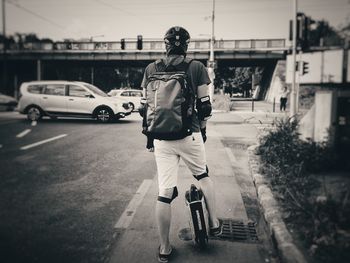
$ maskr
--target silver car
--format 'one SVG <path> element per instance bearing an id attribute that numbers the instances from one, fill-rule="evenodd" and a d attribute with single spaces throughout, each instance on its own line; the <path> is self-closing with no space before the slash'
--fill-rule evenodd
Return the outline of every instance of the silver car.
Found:
<path id="1" fill-rule="evenodd" d="M 110 97 L 100 89 L 88 83 L 73 81 L 34 81 L 22 83 L 20 90 L 20 99 L 18 105 L 19 112 L 27 115 L 28 120 L 39 120 L 44 116 L 48 116 L 53 118 L 60 117 L 72 117 L 93 118 L 101 122 L 109 122 L 115 119 L 123 118 L 131 113 L 131 109 L 128 101 L 120 99 L 117 100 Z"/>

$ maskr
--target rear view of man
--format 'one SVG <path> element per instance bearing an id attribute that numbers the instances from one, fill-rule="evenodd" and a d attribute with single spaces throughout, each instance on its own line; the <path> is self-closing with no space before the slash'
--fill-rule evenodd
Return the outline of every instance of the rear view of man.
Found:
<path id="1" fill-rule="evenodd" d="M 204 143 L 206 140 L 206 121 L 211 115 L 211 107 L 208 88 L 210 81 L 205 66 L 200 62 L 186 58 L 186 54 L 190 38 L 189 34 L 183 27 L 172 27 L 166 33 L 164 37 L 166 48 L 166 57 L 150 64 L 146 67 L 141 87 L 145 88 L 146 100 L 151 102 L 152 105 L 147 109 L 140 112 L 144 118 L 143 126 L 144 132 L 148 136 L 147 144 L 147 148 L 154 153 L 157 166 L 159 191 L 158 198 L 156 205 L 156 218 L 159 232 L 160 242 L 158 257 L 159 262 L 168 262 L 172 249 L 169 238 L 169 233 L 171 221 L 171 202 L 175 199 L 178 194 L 177 189 L 177 181 L 180 158 L 184 161 L 196 180 L 198 180 L 200 187 L 204 193 L 209 215 L 210 235 L 219 235 L 222 230 L 222 226 L 216 215 L 215 202 L 214 186 L 212 181 L 208 174 Z M 178 71 L 182 69 L 185 73 L 186 79 L 185 83 L 190 90 L 189 94 L 193 94 L 193 99 L 189 99 L 188 105 L 186 109 L 181 109 L 182 114 L 185 114 L 189 120 L 189 126 L 185 128 L 182 132 L 166 136 L 150 132 L 153 126 L 160 125 L 167 122 L 173 113 L 162 113 L 158 110 L 160 102 L 168 106 L 166 100 L 176 100 L 172 94 L 167 96 L 158 94 L 157 86 L 159 83 L 152 88 L 147 85 L 162 71 Z M 180 107 L 187 103 L 183 102 Z M 159 118 L 156 122 L 154 118 Z"/>

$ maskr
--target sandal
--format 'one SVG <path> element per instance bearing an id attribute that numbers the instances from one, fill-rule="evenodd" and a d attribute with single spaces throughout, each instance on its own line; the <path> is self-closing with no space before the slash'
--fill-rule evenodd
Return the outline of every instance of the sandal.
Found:
<path id="1" fill-rule="evenodd" d="M 163 263 L 167 263 L 173 251 L 172 246 L 169 253 L 167 254 L 161 254 L 160 251 L 160 247 L 159 245 L 158 252 L 158 262 Z"/>
<path id="2" fill-rule="evenodd" d="M 223 230 L 223 224 L 222 220 L 219 219 L 218 222 L 219 220 L 219 226 L 214 228 L 210 228 L 210 235 L 213 236 L 218 236 L 222 234 Z"/>

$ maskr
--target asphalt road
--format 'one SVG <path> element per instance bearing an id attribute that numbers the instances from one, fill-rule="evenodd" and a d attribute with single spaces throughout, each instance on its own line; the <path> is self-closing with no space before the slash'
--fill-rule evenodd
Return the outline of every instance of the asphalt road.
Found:
<path id="1" fill-rule="evenodd" d="M 148 153 L 145 148 L 145 138 L 141 133 L 141 123 L 137 113 L 117 122 L 109 124 L 100 124 L 91 120 L 61 119 L 56 120 L 44 119 L 34 126 L 23 117 L 13 113 L 0 113 L 0 258 L 0 262 L 63 262 L 67 263 L 94 262 L 104 262 L 112 245 L 118 238 L 114 226 L 143 180 L 153 178 L 156 172 L 153 154 Z M 53 140 L 39 145 L 32 145 L 49 139 Z"/>

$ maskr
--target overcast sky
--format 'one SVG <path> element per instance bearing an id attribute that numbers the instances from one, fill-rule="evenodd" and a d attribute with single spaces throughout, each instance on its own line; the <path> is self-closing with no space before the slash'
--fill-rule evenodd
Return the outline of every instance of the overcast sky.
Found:
<path id="1" fill-rule="evenodd" d="M 41 38 L 47 37 L 56 40 L 62 40 L 66 38 L 72 38 L 76 39 L 93 37 L 97 41 L 118 41 L 122 38 L 135 38 L 139 34 L 146 38 L 162 38 L 168 28 L 175 25 L 184 26 L 190 33 L 192 38 L 205 38 L 211 31 L 211 22 L 210 18 L 213 0 L 6 0 L 6 34 L 12 34 L 16 32 L 27 33 L 31 32 L 35 33 Z M 215 0 L 215 35 L 216 39 L 288 38 L 288 25 L 291 14 L 293 0 Z M 350 0 L 298 0 L 300 10 L 316 19 L 327 19 L 333 27 L 337 27 L 350 19 Z"/>

